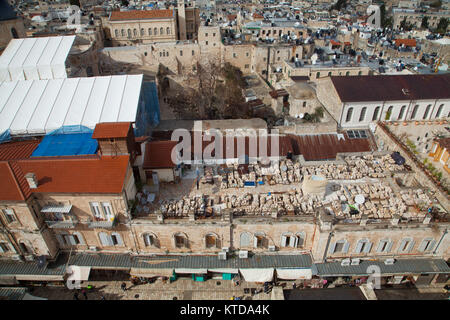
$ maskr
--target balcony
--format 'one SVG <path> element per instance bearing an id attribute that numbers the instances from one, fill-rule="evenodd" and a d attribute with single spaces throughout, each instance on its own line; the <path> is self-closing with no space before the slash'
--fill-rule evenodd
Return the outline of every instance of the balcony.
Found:
<path id="1" fill-rule="evenodd" d="M 115 217 L 110 220 L 99 220 L 89 221 L 88 224 L 88 228 L 111 228 L 115 225 L 116 219 Z"/>
<path id="2" fill-rule="evenodd" d="M 63 220 L 59 221 L 45 221 L 48 227 L 53 229 L 55 229 L 74 228 L 78 222 L 77 220 Z"/>

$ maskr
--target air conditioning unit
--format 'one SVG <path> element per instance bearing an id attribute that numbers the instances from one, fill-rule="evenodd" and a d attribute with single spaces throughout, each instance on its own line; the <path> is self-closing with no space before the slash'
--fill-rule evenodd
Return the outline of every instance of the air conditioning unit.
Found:
<path id="1" fill-rule="evenodd" d="M 349 266 L 351 261 L 350 260 L 348 257 L 347 259 L 343 259 L 341 262 L 341 266 Z"/>
<path id="2" fill-rule="evenodd" d="M 218 255 L 218 259 L 221 260 L 226 260 L 227 258 L 227 252 L 219 252 Z"/>
<path id="3" fill-rule="evenodd" d="M 95 246 L 90 246 L 89 249 L 91 251 L 98 251 L 98 248 Z"/>
<path id="4" fill-rule="evenodd" d="M 384 263 L 386 265 L 393 265 L 395 263 L 395 259 L 391 258 L 389 258 L 385 260 Z"/>
<path id="5" fill-rule="evenodd" d="M 276 247 L 272 245 L 270 246 L 268 246 L 268 250 L 271 252 L 275 252 L 276 251 Z"/>
<path id="6" fill-rule="evenodd" d="M 351 265 L 359 265 L 361 261 L 361 259 L 357 258 L 351 260 Z"/>
<path id="7" fill-rule="evenodd" d="M 229 250 L 229 247 L 222 247 L 222 252 L 227 252 L 228 254 Z"/>
<path id="8" fill-rule="evenodd" d="M 239 258 L 244 259 L 248 258 L 248 251 L 239 251 Z"/>
<path id="9" fill-rule="evenodd" d="M 34 256 L 32 255 L 27 255 L 26 257 L 25 255 L 25 260 L 28 261 L 34 261 Z"/>

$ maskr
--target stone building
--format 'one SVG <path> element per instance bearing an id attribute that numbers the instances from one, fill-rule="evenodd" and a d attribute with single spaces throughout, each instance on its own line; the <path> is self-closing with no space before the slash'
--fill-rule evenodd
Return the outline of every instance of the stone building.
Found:
<path id="1" fill-rule="evenodd" d="M 17 16 L 16 12 L 14 10 L 8 3 L 6 0 L 1 0 L 0 3 L 0 53 L 4 50 L 12 38 L 13 39 L 22 38 L 26 36 L 24 24 L 22 18 Z"/>

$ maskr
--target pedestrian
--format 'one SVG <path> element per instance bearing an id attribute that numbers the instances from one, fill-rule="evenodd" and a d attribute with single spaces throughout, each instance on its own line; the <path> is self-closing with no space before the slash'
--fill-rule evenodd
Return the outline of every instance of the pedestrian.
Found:
<path id="1" fill-rule="evenodd" d="M 87 293 L 83 288 L 82 293 L 84 297 L 86 301 L 87 299 L 88 301 Z"/>
<path id="2" fill-rule="evenodd" d="M 78 292 L 74 292 L 73 297 L 74 300 L 79 300 L 78 297 Z"/>
<path id="3" fill-rule="evenodd" d="M 124 281 L 121 285 L 121 289 L 124 291 L 126 291 L 127 290 L 126 285 L 126 284 Z"/>
<path id="4" fill-rule="evenodd" d="M 199 181 L 198 177 L 196 182 L 197 186 L 197 190 L 199 190 Z"/>
<path id="5" fill-rule="evenodd" d="M 294 281 L 293 285 L 293 289 L 296 289 L 296 283 Z"/>

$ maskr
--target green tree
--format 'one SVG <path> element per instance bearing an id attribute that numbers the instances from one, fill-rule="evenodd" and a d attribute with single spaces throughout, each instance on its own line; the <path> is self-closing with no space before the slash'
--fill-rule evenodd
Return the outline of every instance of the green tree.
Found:
<path id="1" fill-rule="evenodd" d="M 448 18 L 441 18 L 436 29 L 436 33 L 437 32 L 441 34 L 445 34 L 447 30 L 449 22 Z"/>
<path id="2" fill-rule="evenodd" d="M 429 17 L 428 16 L 424 16 L 422 19 L 421 26 L 421 28 L 426 29 L 428 29 L 429 25 L 428 21 L 429 19 Z"/>
<path id="3" fill-rule="evenodd" d="M 129 5 L 129 1 L 127 0 L 121 0 L 121 5 L 127 7 Z"/>
<path id="4" fill-rule="evenodd" d="M 75 5 L 79 7 L 81 7 L 80 2 L 79 0 L 69 0 L 70 5 Z"/>

